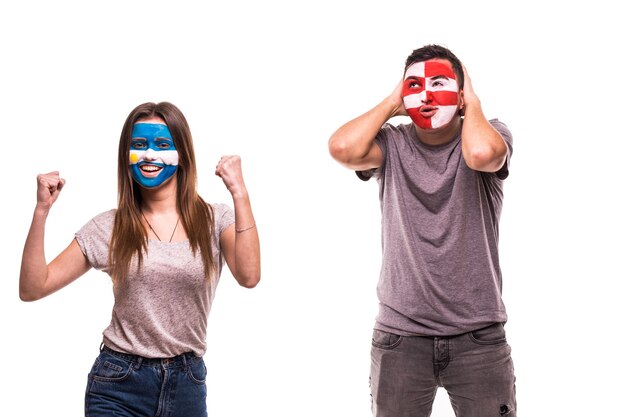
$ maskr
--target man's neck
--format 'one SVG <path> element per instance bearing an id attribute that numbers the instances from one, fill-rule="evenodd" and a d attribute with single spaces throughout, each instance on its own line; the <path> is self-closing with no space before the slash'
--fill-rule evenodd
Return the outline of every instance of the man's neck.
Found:
<path id="1" fill-rule="evenodd" d="M 460 116 L 456 116 L 449 124 L 437 129 L 422 129 L 415 125 L 417 135 L 420 141 L 428 145 L 435 146 L 442 145 L 448 143 L 456 138 L 461 130 L 462 126 L 462 120 Z"/>

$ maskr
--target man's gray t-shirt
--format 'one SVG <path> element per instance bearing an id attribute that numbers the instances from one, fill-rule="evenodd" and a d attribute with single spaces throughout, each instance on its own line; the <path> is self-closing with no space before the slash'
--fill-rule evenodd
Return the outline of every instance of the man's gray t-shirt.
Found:
<path id="1" fill-rule="evenodd" d="M 142 268 L 138 270 L 136 255 L 132 260 L 127 278 L 120 284 L 113 287 L 115 302 L 110 323 L 103 333 L 104 345 L 116 351 L 152 358 L 164 358 L 176 356 L 186 352 L 192 352 L 197 356 L 203 356 L 207 348 L 206 341 L 207 321 L 222 266 L 222 256 L 219 239 L 223 231 L 235 221 L 233 209 L 223 204 L 213 204 L 214 229 L 212 237 L 212 253 L 216 268 L 216 275 L 210 280 L 204 276 L 204 265 L 199 250 L 194 254 L 188 240 L 172 243 L 149 239 L 147 253 L 144 253 Z M 108 273 L 108 261 L 109 247 L 116 210 L 110 210 L 99 215 L 91 220 L 76 233 L 76 240 L 91 266 Z"/>
<path id="2" fill-rule="evenodd" d="M 503 196 L 503 180 L 508 176 L 509 162 L 512 151 L 512 136 L 507 127 L 496 119 L 489 121 L 507 142 L 509 155 L 504 166 L 496 173 L 485 173 L 472 170 L 466 164 L 462 156 L 460 135 L 447 144 L 436 146 L 426 145 L 418 139 L 413 123 L 396 126 L 386 123 L 375 138 L 384 155 L 384 164 L 376 170 L 357 172 L 360 178 L 366 180 L 373 175 L 379 181 L 382 216 L 382 266 L 377 292 L 380 303 L 375 329 L 402 335 L 448 336 L 464 333 L 499 322 L 506 322 L 507 316 L 501 296 L 502 280 L 498 254 L 498 226 Z"/>

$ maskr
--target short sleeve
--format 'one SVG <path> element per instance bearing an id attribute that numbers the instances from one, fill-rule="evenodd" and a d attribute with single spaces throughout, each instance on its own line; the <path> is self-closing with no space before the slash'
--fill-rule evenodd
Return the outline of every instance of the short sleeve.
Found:
<path id="1" fill-rule="evenodd" d="M 506 160 L 503 166 L 495 173 L 498 178 L 502 180 L 506 179 L 509 174 L 510 161 L 513 151 L 513 140 L 512 135 L 508 127 L 503 123 L 497 119 L 493 119 L 489 121 L 492 126 L 500 133 L 508 147 L 508 152 Z"/>
<path id="2" fill-rule="evenodd" d="M 219 238 L 226 228 L 235 223 L 235 217 L 234 212 L 232 208 L 225 204 L 213 204 L 215 229 L 217 233 L 217 237 Z"/>
<path id="3" fill-rule="evenodd" d="M 75 234 L 75 238 L 81 250 L 87 259 L 89 263 L 94 269 L 106 271 L 108 268 L 108 259 L 111 235 L 115 217 L 116 210 L 110 210 L 95 217 L 87 223 Z"/>
<path id="4" fill-rule="evenodd" d="M 391 130 L 396 128 L 393 125 L 386 123 L 379 131 L 376 136 L 374 141 L 380 148 L 383 155 L 383 161 L 386 161 L 387 153 L 387 140 L 388 134 Z M 364 181 L 367 181 L 373 177 L 379 175 L 379 173 L 384 171 L 385 162 L 380 166 L 380 167 L 362 171 L 355 171 L 358 178 Z"/>

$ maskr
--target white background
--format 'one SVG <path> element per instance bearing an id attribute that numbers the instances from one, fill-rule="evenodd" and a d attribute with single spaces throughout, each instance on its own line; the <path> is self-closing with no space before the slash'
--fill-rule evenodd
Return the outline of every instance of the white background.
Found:
<path id="1" fill-rule="evenodd" d="M 3 416 L 82 415 L 86 376 L 98 351 L 102 331 L 109 322 L 112 303 L 110 279 L 93 270 L 61 291 L 33 304 L 18 301 L 18 280 L 21 254 L 34 206 L 37 173 L 59 170 L 68 183 L 48 219 L 46 245 L 48 261 L 63 249 L 86 221 L 116 204 L 116 148 L 122 125 L 131 108 L 146 101 L 172 101 L 186 114 L 194 137 L 202 195 L 211 202 L 232 202 L 213 170 L 221 154 L 240 154 L 262 242 L 263 281 L 253 291 L 240 288 L 225 269 L 209 320 L 207 363 L 209 416 L 371 416 L 368 384 L 370 337 L 377 309 L 375 290 L 380 263 L 380 215 L 376 182 L 363 183 L 329 157 L 326 141 L 336 128 L 379 103 L 399 82 L 407 54 L 426 43 L 446 44 L 466 65 L 487 117 L 503 120 L 514 133 L 514 151 L 510 177 L 506 180 L 500 244 L 504 278 L 504 297 L 510 317 L 507 329 L 516 369 L 520 416 L 598 416 L 618 413 L 624 388 L 623 295 L 625 234 L 623 110 L 626 30 L 616 2 L 467 2 L 272 1 L 200 2 L 37 0 L 1 3 L 0 10 L 0 114 L 3 154 L 3 186 L 0 221 L 2 240 L 0 378 Z M 444 391 L 440 389 L 432 416 L 453 416 Z"/>

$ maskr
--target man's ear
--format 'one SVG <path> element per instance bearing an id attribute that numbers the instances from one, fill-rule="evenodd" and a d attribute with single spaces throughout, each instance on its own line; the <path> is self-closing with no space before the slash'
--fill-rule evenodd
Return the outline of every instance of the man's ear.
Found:
<path id="1" fill-rule="evenodd" d="M 465 112 L 465 107 L 463 91 L 464 90 L 460 90 L 459 95 L 460 99 L 459 100 L 459 108 L 458 112 L 459 116 L 463 117 Z"/>

